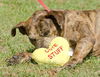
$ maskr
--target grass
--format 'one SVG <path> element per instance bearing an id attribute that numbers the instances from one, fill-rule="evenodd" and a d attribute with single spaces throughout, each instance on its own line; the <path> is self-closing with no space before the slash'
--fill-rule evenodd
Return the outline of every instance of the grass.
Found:
<path id="1" fill-rule="evenodd" d="M 15 26 L 18 22 L 26 20 L 27 18 L 31 16 L 34 11 L 41 9 L 43 9 L 36 0 L 0 0 L 0 77 L 48 77 L 48 74 L 44 73 L 45 74 L 41 74 L 41 70 L 49 69 L 55 67 L 53 67 L 49 65 L 34 65 L 31 63 L 17 64 L 19 65 L 11 66 L 7 67 L 6 64 L 5 60 L 13 55 L 18 52 L 22 52 L 28 50 L 33 49 L 34 47 L 29 41 L 27 37 L 28 36 L 22 36 L 17 30 L 17 34 L 15 38 L 11 37 L 10 33 L 13 26 Z M 65 69 L 61 71 L 58 75 L 58 77 L 100 77 L 100 58 L 92 57 L 88 57 L 83 63 L 78 65 L 74 68 L 70 69 Z M 49 9 L 75 9 L 79 10 L 94 9 L 98 9 L 100 6 L 100 0 L 44 0 L 46 4 L 51 8 Z"/>

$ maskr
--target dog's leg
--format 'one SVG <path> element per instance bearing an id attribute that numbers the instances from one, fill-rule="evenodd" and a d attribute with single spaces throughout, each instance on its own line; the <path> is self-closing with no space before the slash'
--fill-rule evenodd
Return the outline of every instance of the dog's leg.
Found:
<path id="1" fill-rule="evenodd" d="M 95 56 L 100 57 L 100 33 L 97 34 L 99 34 L 96 38 L 96 42 L 93 49 L 92 56 Z"/>
<path id="2" fill-rule="evenodd" d="M 77 64 L 82 62 L 84 58 L 88 55 L 88 52 L 89 54 L 93 46 L 93 41 L 90 37 L 86 37 L 86 38 L 81 39 L 77 44 L 73 55 L 69 62 L 68 62 L 62 67 L 64 68 L 68 66 L 73 66 Z"/>
<path id="3" fill-rule="evenodd" d="M 92 55 L 95 56 L 99 56 L 100 58 L 100 10 L 99 10 L 96 17 L 96 42 L 93 49 L 94 49 Z"/>

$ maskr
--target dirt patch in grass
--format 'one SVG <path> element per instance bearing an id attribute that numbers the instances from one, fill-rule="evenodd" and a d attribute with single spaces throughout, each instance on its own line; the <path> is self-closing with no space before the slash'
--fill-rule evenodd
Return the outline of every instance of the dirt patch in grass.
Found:
<path id="1" fill-rule="evenodd" d="M 12 4 L 8 4 L 1 2 L 0 3 L 0 7 L 7 6 L 15 7 L 14 6 L 16 5 Z"/>
<path id="2" fill-rule="evenodd" d="M 0 6 L 1 8 L 4 4 L 0 2 Z"/>
<path id="3" fill-rule="evenodd" d="M 5 47 L 1 46 L 0 47 L 0 53 L 7 53 L 7 49 Z"/>

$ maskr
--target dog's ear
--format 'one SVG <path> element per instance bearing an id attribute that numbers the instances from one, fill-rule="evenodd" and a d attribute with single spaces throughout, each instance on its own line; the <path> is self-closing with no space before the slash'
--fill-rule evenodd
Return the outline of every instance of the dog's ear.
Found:
<path id="1" fill-rule="evenodd" d="M 21 34 L 22 32 L 23 35 L 27 34 L 25 28 L 25 22 L 21 22 L 18 24 L 13 28 L 12 27 L 11 34 L 13 36 L 17 35 L 16 34 L 16 29 L 18 28 Z"/>
<path id="2" fill-rule="evenodd" d="M 47 14 L 49 15 L 45 17 L 50 18 L 51 18 L 56 27 L 60 34 L 64 24 L 64 12 L 62 11 L 51 11 Z"/>
<path id="3" fill-rule="evenodd" d="M 52 11 L 48 14 L 54 16 L 56 19 L 58 24 L 61 25 L 64 23 L 64 11 Z"/>

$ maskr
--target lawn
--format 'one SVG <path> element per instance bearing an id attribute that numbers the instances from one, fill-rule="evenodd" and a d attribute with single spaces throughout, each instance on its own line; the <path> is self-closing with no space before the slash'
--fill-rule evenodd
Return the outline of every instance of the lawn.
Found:
<path id="1" fill-rule="evenodd" d="M 21 52 L 23 52 L 27 50 L 32 50 L 34 47 L 29 41 L 27 36 L 24 36 L 19 33 L 17 29 L 17 35 L 14 37 L 11 36 L 11 31 L 12 27 L 14 27 L 18 22 L 26 20 L 27 18 L 31 16 L 34 11 L 38 10 L 43 9 L 36 0 L 0 0 L 0 77 L 48 77 L 48 74 L 46 73 L 41 74 L 41 70 L 46 70 L 55 67 L 48 65 L 34 65 L 31 63 L 25 63 L 12 66 L 7 67 L 5 60 L 10 57 L 16 53 Z M 58 77 L 100 77 L 100 58 L 94 57 L 87 57 L 82 64 L 78 64 L 75 68 L 67 69 L 65 69 L 60 72 L 59 71 Z M 81 10 L 96 9 L 100 8 L 100 0 L 43 0 L 48 6 L 51 9 L 72 9 Z"/>

